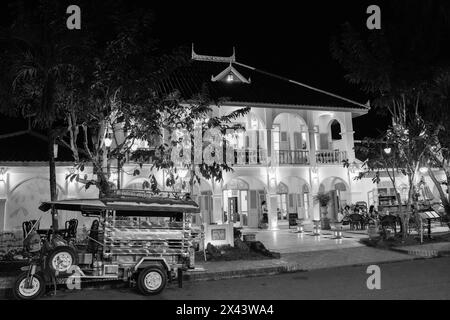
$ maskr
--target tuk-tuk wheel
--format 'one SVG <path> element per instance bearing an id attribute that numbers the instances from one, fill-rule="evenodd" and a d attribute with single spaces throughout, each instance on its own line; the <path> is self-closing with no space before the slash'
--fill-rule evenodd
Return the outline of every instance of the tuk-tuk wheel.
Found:
<path id="1" fill-rule="evenodd" d="M 34 274 L 31 283 L 29 284 L 29 288 L 27 288 L 27 282 L 28 272 L 23 272 L 16 278 L 13 289 L 13 295 L 15 299 L 20 300 L 30 300 L 39 298 L 45 289 L 45 281 L 43 276 L 38 273 Z"/>
<path id="2" fill-rule="evenodd" d="M 159 293 L 165 288 L 167 281 L 167 274 L 163 267 L 155 266 L 150 266 L 140 271 L 137 282 L 137 286 L 140 292 L 145 295 L 154 295 Z"/>
<path id="3" fill-rule="evenodd" d="M 74 250 L 70 247 L 66 246 L 58 247 L 52 250 L 48 256 L 47 263 L 48 267 L 54 272 L 56 271 L 61 272 L 67 272 L 70 268 L 72 266 L 77 264 L 77 256 Z"/>

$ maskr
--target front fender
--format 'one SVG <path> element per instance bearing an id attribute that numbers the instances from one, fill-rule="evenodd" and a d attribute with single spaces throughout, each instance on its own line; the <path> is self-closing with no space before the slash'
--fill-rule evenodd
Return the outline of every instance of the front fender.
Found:
<path id="1" fill-rule="evenodd" d="M 24 266 L 19 269 L 22 271 L 29 271 L 33 265 L 34 264 L 29 264 L 31 265 Z M 41 266 L 35 264 L 36 268 L 35 273 L 39 272 L 43 271 L 42 270 Z"/>

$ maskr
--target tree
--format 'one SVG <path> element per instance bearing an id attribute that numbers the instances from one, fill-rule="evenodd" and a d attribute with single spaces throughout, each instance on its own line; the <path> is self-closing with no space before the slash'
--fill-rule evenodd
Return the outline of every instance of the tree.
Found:
<path id="1" fill-rule="evenodd" d="M 4 48 L 2 55 L 3 63 L 1 72 L 5 74 L 5 81 L 1 90 L 2 112 L 12 115 L 19 115 L 33 120 L 33 126 L 46 132 L 47 145 L 50 174 L 50 193 L 52 201 L 57 200 L 56 178 L 55 169 L 54 145 L 61 129 L 59 125 L 62 119 L 61 111 L 56 103 L 58 92 L 57 87 L 60 82 L 60 77 L 63 72 L 70 69 L 75 46 L 79 45 L 77 38 L 68 34 L 65 28 L 65 8 L 61 2 L 54 0 L 41 0 L 33 4 L 19 1 L 15 7 L 9 9 L 17 11 L 16 19 L 9 29 L 2 30 L 0 40 Z M 56 211 L 53 211 L 53 228 L 57 230 L 58 226 Z"/>
<path id="2" fill-rule="evenodd" d="M 345 77 L 349 82 L 359 87 L 371 97 L 376 111 L 389 114 L 392 118 L 392 126 L 386 131 L 386 137 L 397 149 L 401 168 L 407 174 L 410 185 L 408 205 L 412 203 L 411 197 L 415 193 L 413 180 L 417 175 L 418 166 L 428 162 L 432 152 L 428 152 L 424 141 L 430 141 L 437 135 L 430 128 L 431 124 L 427 113 L 431 98 L 429 87 L 449 65 L 449 50 L 444 46 L 449 36 L 449 6 L 446 2 L 424 1 L 397 1 L 385 5 L 382 29 L 359 33 L 348 23 L 344 25 L 341 34 L 333 38 L 331 45 L 332 56 L 343 66 L 347 73 Z M 448 112 L 444 103 L 432 103 L 440 113 Z M 380 160 L 379 154 L 373 161 Z M 423 128 L 426 132 L 421 136 Z"/>
<path id="3" fill-rule="evenodd" d="M 244 108 L 219 117 L 211 117 L 212 105 L 217 105 L 221 102 L 211 100 L 206 92 L 200 92 L 192 97 L 182 97 L 179 92 L 160 92 L 159 87 L 160 82 L 170 76 L 172 70 L 189 63 L 182 48 L 174 50 L 171 54 L 164 54 L 157 50 L 156 42 L 147 31 L 152 22 L 143 14 L 130 15 L 130 21 L 121 21 L 122 29 L 95 55 L 89 58 L 76 70 L 71 71 L 60 89 L 65 92 L 60 106 L 65 112 L 65 123 L 68 133 L 63 142 L 72 151 L 78 172 L 68 175 L 67 179 L 81 181 L 88 188 L 93 185 L 97 186 L 102 197 L 111 193 L 113 185 L 109 180 L 115 169 L 119 174 L 124 164 L 130 157 L 139 163 L 141 167 L 145 163 L 152 163 L 154 169 L 167 171 L 169 178 L 165 184 L 171 188 L 179 178 L 177 174 L 177 163 L 170 158 L 183 140 L 171 139 L 175 130 L 185 130 L 192 133 L 198 121 L 202 122 L 201 129 L 202 134 L 215 127 L 223 135 L 227 129 L 236 127 L 230 121 L 248 112 L 249 108 Z M 200 177 L 222 179 L 222 171 L 228 171 L 232 168 L 225 163 L 203 163 L 196 167 L 193 162 L 185 166 L 189 170 L 191 193 L 196 179 Z M 90 178 L 83 173 L 85 166 L 92 164 L 96 178 Z M 134 150 L 138 142 L 147 144 L 151 150 Z M 135 168 L 132 174 L 136 175 L 140 174 L 139 168 Z M 152 189 L 156 191 L 158 187 L 153 182 Z M 191 134 L 185 141 L 195 139 Z M 151 181 L 156 182 L 155 177 L 151 176 Z"/>
<path id="4" fill-rule="evenodd" d="M 438 191 L 447 216 L 450 217 L 450 165 L 450 115 L 448 111 L 450 108 L 450 70 L 438 72 L 436 77 L 428 89 L 427 101 L 428 111 L 425 116 L 431 122 L 435 124 L 436 137 L 436 141 L 427 147 L 428 163 L 428 172 Z M 440 181 L 433 172 L 433 168 L 438 168 L 444 172 L 446 178 L 444 181 Z M 447 193 L 443 190 L 442 185 L 447 185 Z M 443 113 L 442 110 L 448 110 Z"/>
<path id="5" fill-rule="evenodd" d="M 241 108 L 221 116 L 213 116 L 213 105 L 220 109 L 220 101 L 212 101 L 206 91 L 200 92 L 186 102 L 177 91 L 167 97 L 166 103 L 161 104 L 167 107 L 159 109 L 162 116 L 159 127 L 163 129 L 156 132 L 147 141 L 153 148 L 146 150 L 141 150 L 133 154 L 131 158 L 140 163 L 152 163 L 152 169 L 163 170 L 167 172 L 168 177 L 164 184 L 168 187 L 174 187 L 178 184 L 181 189 L 189 189 L 190 194 L 193 194 L 194 185 L 200 182 L 202 178 L 220 181 L 224 178 L 222 173 L 232 171 L 232 163 L 227 162 L 227 152 L 232 155 L 234 162 L 234 152 L 231 148 L 230 135 L 234 134 L 235 130 L 244 130 L 243 126 L 232 121 L 249 113 L 249 107 Z M 152 131 L 147 128 L 150 121 L 144 116 L 137 118 L 139 129 L 137 136 L 141 139 L 148 139 L 147 133 Z M 187 185 L 183 177 L 179 174 L 184 170 L 188 178 Z M 163 133 L 166 139 L 160 139 L 155 143 L 155 135 L 161 137 Z M 155 190 L 155 186 L 150 186 Z"/>

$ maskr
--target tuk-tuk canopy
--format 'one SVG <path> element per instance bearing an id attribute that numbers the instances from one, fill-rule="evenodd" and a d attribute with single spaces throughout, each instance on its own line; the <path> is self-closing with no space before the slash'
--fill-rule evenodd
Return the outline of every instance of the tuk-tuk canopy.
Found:
<path id="1" fill-rule="evenodd" d="M 199 208 L 196 202 L 192 200 L 187 200 L 161 197 L 143 198 L 134 197 L 130 198 L 119 197 L 117 198 L 91 199 L 73 199 L 43 202 L 39 207 L 40 210 L 45 212 L 53 208 L 61 210 L 87 212 L 100 212 L 106 210 L 115 210 L 119 215 L 141 216 L 162 215 L 184 213 L 200 213 Z"/>

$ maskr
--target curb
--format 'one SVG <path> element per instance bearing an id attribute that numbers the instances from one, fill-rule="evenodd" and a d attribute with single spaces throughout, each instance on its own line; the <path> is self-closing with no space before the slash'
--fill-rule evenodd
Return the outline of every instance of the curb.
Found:
<path id="1" fill-rule="evenodd" d="M 417 256 L 425 258 L 433 258 L 449 256 L 450 254 L 450 250 L 438 251 L 440 250 L 422 250 L 418 249 L 414 250 L 407 250 L 399 248 L 390 248 L 390 250 L 410 255 Z"/>

